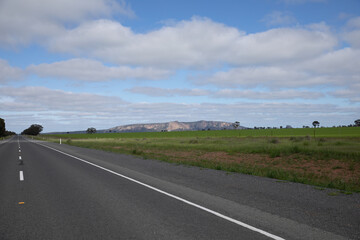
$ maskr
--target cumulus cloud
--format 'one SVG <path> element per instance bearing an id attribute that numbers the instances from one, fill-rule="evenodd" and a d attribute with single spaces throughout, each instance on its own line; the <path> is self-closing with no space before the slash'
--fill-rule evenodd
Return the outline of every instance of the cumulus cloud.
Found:
<path id="1" fill-rule="evenodd" d="M 357 83 L 352 84 L 349 88 L 345 88 L 334 91 L 328 93 L 335 97 L 340 98 L 347 99 L 349 102 L 354 103 L 359 103 L 360 101 L 360 93 L 359 95 L 360 89 L 360 81 L 355 82 Z"/>
<path id="2" fill-rule="evenodd" d="M 162 79 L 168 76 L 170 72 L 166 70 L 156 69 L 149 67 L 137 67 L 133 68 L 126 66 L 105 66 L 99 61 L 88 59 L 69 59 L 71 60 L 57 62 L 48 64 L 47 63 L 36 65 L 32 65 L 27 68 L 28 71 L 42 77 L 51 77 L 55 78 L 76 80 L 93 82 L 98 81 L 118 80 L 133 79 L 143 79 L 147 80 Z"/>
<path id="3" fill-rule="evenodd" d="M 317 99 L 325 96 L 324 95 L 324 94 L 318 92 L 312 91 L 295 90 L 293 89 L 277 91 L 263 91 L 247 90 L 227 89 L 223 89 L 218 91 L 214 94 L 214 97 L 221 98 L 233 98 L 256 99 L 276 100 L 283 99 Z"/>
<path id="4" fill-rule="evenodd" d="M 181 89 L 177 88 L 173 89 L 166 88 L 146 87 L 136 87 L 132 88 L 127 90 L 127 91 L 138 94 L 140 94 L 153 97 L 162 97 L 183 96 L 206 96 L 210 94 L 210 92 L 206 90 L 200 89 Z"/>
<path id="5" fill-rule="evenodd" d="M 24 71 L 22 69 L 15 67 L 10 66 L 6 60 L 0 59 L 0 84 L 12 81 L 21 79 L 24 75 Z"/>
<path id="6" fill-rule="evenodd" d="M 76 1 L 68 0 L 56 0 L 52 1 L 42 0 L 25 1 L 17 0 L 2 0 L 0 3 L 0 42 L 2 46 L 13 46 L 27 44 L 33 41 L 42 41 L 50 37 L 55 37 L 61 34 L 66 30 L 65 26 L 71 26 L 79 24 L 86 20 L 103 17 L 109 17 L 116 13 L 128 16 L 133 16 L 134 14 L 130 6 L 123 1 L 107 0 L 80 0 Z"/>
<path id="7" fill-rule="evenodd" d="M 261 91 L 251 90 L 229 89 L 222 89 L 214 91 L 201 89 L 188 89 L 184 88 L 182 89 L 176 88 L 172 89 L 166 88 L 144 87 L 135 87 L 127 90 L 127 91 L 152 97 L 162 97 L 185 96 L 190 96 L 194 97 L 205 96 L 212 98 L 237 99 L 261 99 L 268 100 L 291 99 L 317 99 L 325 96 L 324 94 L 316 91 L 310 91 L 290 89 L 286 90 L 276 91 Z"/>
<path id="8" fill-rule="evenodd" d="M 234 28 L 227 27 L 222 24 L 216 23 L 208 19 L 195 18 L 191 21 L 182 21 L 174 26 L 166 26 L 160 29 L 144 34 L 136 34 L 129 28 L 123 26 L 120 23 L 108 20 L 100 20 L 86 23 L 68 32 L 62 37 L 54 40 L 51 44 L 51 49 L 56 51 L 83 54 L 89 53 L 90 55 L 121 64 L 169 66 L 193 66 L 204 65 L 213 63 L 216 57 L 222 56 L 229 46 L 228 44 L 236 40 L 239 36 L 243 34 Z"/>
<path id="9" fill-rule="evenodd" d="M 311 71 L 316 73 L 325 74 L 331 74 L 342 75 L 346 76 L 350 74 L 354 74 L 359 75 L 360 73 L 360 50 L 351 48 L 344 48 L 338 50 L 329 52 L 320 56 L 301 63 L 298 63 L 296 67 L 301 70 Z"/>
<path id="10" fill-rule="evenodd" d="M 289 12 L 273 11 L 265 16 L 261 21 L 268 25 L 269 26 L 275 26 L 280 25 L 282 26 L 287 25 L 291 25 L 297 22 L 296 18 Z"/>
<path id="11" fill-rule="evenodd" d="M 359 106 L 343 107 L 332 104 L 277 103 L 262 103 L 240 102 L 228 104 L 202 103 L 152 103 L 126 102 L 119 98 L 85 93 L 76 93 L 40 87 L 23 87 L 19 88 L 8 87 L 0 89 L 0 110 L 8 116 L 13 116 L 21 126 L 37 122 L 41 122 L 47 131 L 79 130 L 91 126 L 104 127 L 104 121 L 109 128 L 121 124 L 146 122 L 171 121 L 175 120 L 184 121 L 191 121 L 203 119 L 227 121 L 232 122 L 240 119 L 245 126 L 269 126 L 275 122 L 280 125 L 289 124 L 294 126 L 310 124 L 313 119 L 317 119 L 324 125 L 337 125 L 345 122 L 349 119 L 356 118 L 360 110 Z M 20 113 L 28 115 L 27 118 L 19 122 L 19 117 L 14 116 Z"/>
<path id="12" fill-rule="evenodd" d="M 265 86 L 270 88 L 289 87 L 297 87 L 304 86 L 304 80 L 308 81 L 309 77 L 307 73 L 299 71 L 284 68 L 280 67 L 268 67 L 261 66 L 257 67 L 253 67 L 233 68 L 227 71 L 222 71 L 218 72 L 211 76 L 207 77 L 201 77 L 195 81 L 200 84 L 213 84 L 217 86 L 224 87 L 239 87 L 252 88 L 260 86 Z"/>
<path id="13" fill-rule="evenodd" d="M 191 79 L 196 83 L 202 85 L 211 84 L 220 87 L 250 88 L 261 87 L 265 87 L 270 89 L 287 88 L 312 88 L 317 86 L 350 87 L 354 84 L 360 82 L 360 52 L 358 49 L 344 48 L 335 51 L 331 51 L 314 58 L 294 63 L 280 64 L 276 64 L 267 66 L 263 65 L 248 67 L 243 67 L 231 68 L 225 71 L 220 71 L 208 76 L 201 76 Z"/>
<path id="14" fill-rule="evenodd" d="M 316 56 L 333 48 L 337 43 L 336 37 L 329 31 L 324 28 L 281 28 L 253 34 L 247 34 L 236 29 L 213 21 L 206 18 L 193 18 L 189 21 L 181 21 L 174 25 L 168 26 L 143 34 L 134 33 L 131 29 L 111 20 L 100 20 L 88 22 L 68 31 L 64 34 L 50 42 L 50 48 L 55 51 L 95 57 L 120 64 L 147 65 L 162 67 L 207 67 L 218 64 L 227 63 L 238 65 L 243 64 L 265 64 L 284 61 L 294 61 Z"/>
<path id="15" fill-rule="evenodd" d="M 360 17 L 356 17 L 351 19 L 350 19 L 347 24 L 345 34 L 344 32 L 344 36 L 343 36 L 346 41 L 351 44 L 352 47 L 356 48 L 360 48 Z"/>
<path id="16" fill-rule="evenodd" d="M 7 98 L 0 99 L 1 106 L 0 108 L 2 111 L 19 112 L 34 112 L 41 111 L 47 112 L 62 111 L 79 112 L 92 113 L 111 112 L 119 106 L 125 104 L 126 102 L 119 98 L 87 93 L 76 93 L 59 90 L 55 90 L 43 87 L 23 87 L 19 88 L 9 87 L 0 88 L 0 94 Z"/>

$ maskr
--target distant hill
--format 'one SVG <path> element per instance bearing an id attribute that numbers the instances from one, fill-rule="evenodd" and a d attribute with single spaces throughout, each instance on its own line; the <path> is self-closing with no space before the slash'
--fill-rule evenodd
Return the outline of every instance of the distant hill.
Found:
<path id="1" fill-rule="evenodd" d="M 114 132 L 150 132 L 173 131 L 185 131 L 208 130 L 216 130 L 229 129 L 233 129 L 233 123 L 216 121 L 207 121 L 201 120 L 203 121 L 189 122 L 181 122 L 175 121 L 163 123 L 138 124 L 126 125 L 114 127 L 109 129 L 109 131 Z M 238 129 L 243 129 L 246 127 L 239 126 Z"/>
<path id="2" fill-rule="evenodd" d="M 163 123 L 138 124 L 136 124 L 118 126 L 108 129 L 104 129 L 98 130 L 97 128 L 97 133 L 122 132 L 150 132 L 173 131 L 186 131 L 217 130 L 230 129 L 234 129 L 233 123 L 217 121 L 207 121 L 201 120 L 203 121 L 189 122 L 181 122 L 175 121 Z M 86 130 L 82 130 L 80 131 L 58 132 L 54 132 L 42 133 L 45 134 L 67 134 L 65 133 L 74 134 L 82 134 L 86 133 Z M 248 128 L 239 125 L 238 129 L 246 129 Z"/>

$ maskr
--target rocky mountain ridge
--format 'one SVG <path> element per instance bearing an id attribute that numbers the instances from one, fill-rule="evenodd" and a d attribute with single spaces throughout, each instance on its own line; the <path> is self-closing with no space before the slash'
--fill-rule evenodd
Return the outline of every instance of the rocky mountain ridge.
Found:
<path id="1" fill-rule="evenodd" d="M 173 131 L 185 131 L 208 130 L 217 130 L 230 129 L 234 129 L 233 123 L 216 121 L 207 121 L 201 120 L 203 121 L 189 122 L 182 122 L 174 121 L 163 123 L 138 124 L 125 125 L 112 128 L 109 129 L 109 131 L 114 132 L 150 132 Z M 242 129 L 245 127 L 239 126 L 238 129 Z"/>

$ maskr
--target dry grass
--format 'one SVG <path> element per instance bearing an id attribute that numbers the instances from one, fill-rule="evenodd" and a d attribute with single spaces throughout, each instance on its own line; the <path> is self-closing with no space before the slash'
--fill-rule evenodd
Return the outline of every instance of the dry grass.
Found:
<path id="1" fill-rule="evenodd" d="M 85 139 L 72 139 L 66 142 L 73 145 L 129 154 L 170 162 L 220 170 L 263 176 L 325 187 L 336 188 L 342 190 L 360 192 L 360 138 L 321 138 L 315 139 L 307 137 L 275 138 L 262 137 L 258 138 L 226 138 L 222 137 L 190 138 L 182 138 L 141 138 Z"/>

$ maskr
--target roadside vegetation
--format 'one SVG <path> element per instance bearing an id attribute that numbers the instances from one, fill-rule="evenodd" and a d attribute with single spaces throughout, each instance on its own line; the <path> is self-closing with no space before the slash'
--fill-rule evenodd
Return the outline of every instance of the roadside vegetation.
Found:
<path id="1" fill-rule="evenodd" d="M 235 172 L 268 177 L 277 179 L 338 189 L 346 191 L 360 192 L 360 128 L 356 127 L 349 128 L 316 128 L 316 139 L 313 135 L 313 129 L 277 129 L 243 130 L 199 131 L 177 132 L 133 133 L 78 134 L 48 135 L 41 135 L 40 139 L 58 142 L 61 137 L 63 142 L 72 145 L 140 156 L 144 158 L 158 159 L 163 161 L 226 171 L 230 173 Z"/>

